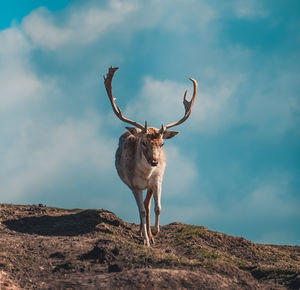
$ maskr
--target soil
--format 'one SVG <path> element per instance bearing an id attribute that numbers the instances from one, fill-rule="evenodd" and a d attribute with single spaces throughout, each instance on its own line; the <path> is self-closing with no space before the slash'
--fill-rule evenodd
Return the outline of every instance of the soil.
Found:
<path id="1" fill-rule="evenodd" d="M 205 227 L 174 223 L 160 227 L 161 231 L 155 238 L 155 244 L 149 248 L 143 245 L 143 240 L 139 234 L 139 226 L 131 223 L 124 222 L 113 213 L 105 210 L 70 210 L 47 207 L 43 205 L 16 205 L 0 204 L 0 289 L 158 289 L 300 289 L 300 246 L 283 246 L 256 244 L 241 237 L 235 237 L 209 230 Z"/>

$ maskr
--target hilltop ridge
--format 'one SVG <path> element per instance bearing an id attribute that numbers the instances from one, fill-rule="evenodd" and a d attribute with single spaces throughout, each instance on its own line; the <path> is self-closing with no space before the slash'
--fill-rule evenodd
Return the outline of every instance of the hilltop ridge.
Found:
<path id="1" fill-rule="evenodd" d="M 104 210 L 70 210 L 48 207 L 41 205 L 18 205 L 0 204 L 0 289 L 29 289 L 33 288 L 44 289 L 101 289 L 121 288 L 126 289 L 148 288 L 155 289 L 163 288 L 172 289 L 300 289 L 300 246 L 283 246 L 256 244 L 241 237 L 235 237 L 212 231 L 202 226 L 188 225 L 176 222 L 162 227 L 155 244 L 150 249 L 142 245 L 143 241 L 139 234 L 139 225 L 125 222 L 111 212 Z"/>

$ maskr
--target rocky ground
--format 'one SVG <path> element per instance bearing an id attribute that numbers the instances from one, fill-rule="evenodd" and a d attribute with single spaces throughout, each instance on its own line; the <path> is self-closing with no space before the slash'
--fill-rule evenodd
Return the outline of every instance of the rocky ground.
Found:
<path id="1" fill-rule="evenodd" d="M 125 222 L 112 213 L 104 210 L 69 210 L 46 207 L 42 205 L 31 206 L 0 204 L 0 289 L 142 289 L 300 289 L 300 247 L 256 244 L 242 238 L 211 231 L 204 227 L 175 223 L 163 226 L 155 244 L 150 248 L 145 247 L 139 233 L 139 226 Z"/>

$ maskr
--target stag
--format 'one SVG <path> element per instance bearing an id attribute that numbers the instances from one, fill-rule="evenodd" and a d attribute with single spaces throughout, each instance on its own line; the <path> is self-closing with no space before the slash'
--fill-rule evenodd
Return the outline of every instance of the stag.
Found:
<path id="1" fill-rule="evenodd" d="M 104 76 L 104 82 L 106 90 L 114 112 L 120 120 L 133 126 L 134 127 L 126 127 L 127 131 L 120 136 L 119 145 L 115 157 L 115 163 L 117 171 L 122 181 L 132 190 L 138 206 L 140 218 L 140 232 L 143 236 L 145 245 L 150 246 L 150 242 L 154 243 L 154 237 L 159 231 L 159 219 L 161 211 L 161 200 L 162 182 L 166 164 L 165 152 L 163 147 L 165 139 L 169 139 L 180 133 L 176 131 L 169 131 L 169 129 L 183 123 L 190 116 L 192 107 L 196 98 L 197 88 L 197 81 L 191 78 L 190 79 L 193 83 L 194 90 L 191 101 L 187 101 L 187 91 L 185 91 L 183 101 L 185 112 L 183 118 L 178 121 L 166 125 L 162 125 L 160 129 L 148 126 L 146 120 L 144 125 L 124 117 L 120 108 L 115 104 L 116 98 L 113 97 L 112 90 L 112 79 L 118 67 L 110 67 L 106 76 Z M 150 209 L 152 196 L 154 197 L 155 203 L 155 226 L 152 233 L 150 226 Z M 143 190 L 147 189 L 147 194 L 143 203 Z"/>

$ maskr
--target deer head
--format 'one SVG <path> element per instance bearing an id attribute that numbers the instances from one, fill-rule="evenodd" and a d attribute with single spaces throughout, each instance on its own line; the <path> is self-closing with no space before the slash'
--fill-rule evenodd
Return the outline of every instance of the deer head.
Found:
<path id="1" fill-rule="evenodd" d="M 166 125 L 162 125 L 160 129 L 153 127 L 148 127 L 146 120 L 144 126 L 139 123 L 124 117 L 120 108 L 121 107 L 115 105 L 116 98 L 113 97 L 112 92 L 112 79 L 116 70 L 119 68 L 117 67 L 110 67 L 108 72 L 104 79 L 105 87 L 114 112 L 119 119 L 126 123 L 133 125 L 133 127 L 126 127 L 127 130 L 133 135 L 139 139 L 139 145 L 146 159 L 151 166 L 157 166 L 159 159 L 164 143 L 163 139 L 169 139 L 177 135 L 180 132 L 167 130 L 170 128 L 178 125 L 182 123 L 187 120 L 191 113 L 191 110 L 194 103 L 197 91 L 197 81 L 191 78 L 190 79 L 193 83 L 194 88 L 193 95 L 191 101 L 187 101 L 187 90 L 185 91 L 184 96 L 183 103 L 185 108 L 185 112 L 184 116 L 180 120 Z"/>

